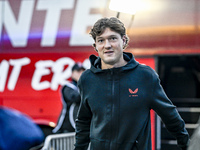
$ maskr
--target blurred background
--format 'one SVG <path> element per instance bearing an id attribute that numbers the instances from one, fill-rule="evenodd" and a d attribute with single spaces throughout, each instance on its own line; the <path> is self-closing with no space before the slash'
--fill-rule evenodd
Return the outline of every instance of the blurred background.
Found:
<path id="1" fill-rule="evenodd" d="M 125 25 L 127 29 L 127 33 L 130 39 L 129 45 L 125 51 L 133 53 L 138 61 L 147 65 L 156 70 L 160 77 L 162 85 L 168 96 L 177 107 L 178 110 L 186 123 L 186 127 L 191 136 L 198 125 L 197 123 L 200 112 L 200 0 L 134 0 L 130 1 L 126 0 L 121 1 L 117 0 L 113 1 L 109 0 L 0 0 L 0 105 L 10 107 L 18 110 L 30 116 L 42 129 L 45 135 L 51 134 L 51 130 L 55 127 L 62 107 L 60 91 L 61 86 L 70 80 L 71 72 L 71 68 L 75 62 L 82 62 L 86 68 L 90 67 L 88 57 L 92 54 L 98 55 L 91 46 L 94 42 L 88 34 L 93 24 L 99 19 L 103 17 L 118 17 Z M 152 130 L 152 150 L 178 150 L 175 140 L 167 131 L 157 115 L 152 110 L 151 114 Z"/>

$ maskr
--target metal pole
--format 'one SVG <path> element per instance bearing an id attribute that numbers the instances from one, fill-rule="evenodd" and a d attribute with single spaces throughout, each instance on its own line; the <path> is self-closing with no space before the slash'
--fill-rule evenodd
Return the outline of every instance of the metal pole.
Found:
<path id="1" fill-rule="evenodd" d="M 117 16 L 115 17 L 119 18 L 120 12 L 117 12 Z"/>

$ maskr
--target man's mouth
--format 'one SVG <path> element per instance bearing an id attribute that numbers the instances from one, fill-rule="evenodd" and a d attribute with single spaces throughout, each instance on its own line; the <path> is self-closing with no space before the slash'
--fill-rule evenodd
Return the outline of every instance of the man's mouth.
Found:
<path id="1" fill-rule="evenodd" d="M 107 54 L 111 54 L 115 52 L 113 51 L 106 51 L 103 53 Z"/>

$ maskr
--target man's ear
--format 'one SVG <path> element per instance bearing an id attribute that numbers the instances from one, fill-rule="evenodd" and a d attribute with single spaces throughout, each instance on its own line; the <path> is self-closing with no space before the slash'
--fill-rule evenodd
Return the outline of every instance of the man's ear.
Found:
<path id="1" fill-rule="evenodd" d="M 97 44 L 93 43 L 93 46 L 96 52 L 97 51 L 98 52 L 97 48 L 96 50 L 96 45 Z"/>
<path id="2" fill-rule="evenodd" d="M 123 43 L 125 46 L 126 42 L 126 36 L 124 35 L 122 39 L 123 39 Z"/>
<path id="3" fill-rule="evenodd" d="M 123 49 L 125 49 L 127 47 L 128 41 L 129 40 L 127 36 L 125 34 L 122 39 L 123 41 Z"/>

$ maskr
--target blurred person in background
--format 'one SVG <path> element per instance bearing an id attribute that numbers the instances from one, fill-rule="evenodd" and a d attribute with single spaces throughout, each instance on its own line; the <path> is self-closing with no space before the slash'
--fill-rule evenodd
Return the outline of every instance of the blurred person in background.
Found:
<path id="1" fill-rule="evenodd" d="M 150 110 L 153 109 L 161 118 L 169 132 L 176 138 L 179 146 L 182 150 L 186 150 L 189 143 L 189 135 L 185 127 L 185 123 L 172 103 L 168 98 L 160 84 L 160 80 L 156 72 L 151 68 L 136 61 L 131 53 L 123 52 L 128 43 L 128 39 L 124 25 L 120 20 L 114 17 L 109 18 L 102 18 L 95 23 L 90 33 L 95 42 L 93 45 L 95 49 L 98 53 L 98 57 L 94 55 L 90 56 L 91 67 L 83 73 L 78 82 L 78 86 L 80 90 L 81 98 L 81 102 L 76 123 L 76 137 L 75 150 L 87 150 L 89 143 L 90 143 L 90 150 L 151 150 L 151 131 Z"/>
<path id="2" fill-rule="evenodd" d="M 2 106 L 0 106 L 0 150 L 27 150 L 31 149 L 31 148 L 35 150 L 41 148 L 44 141 L 44 135 L 42 131 L 32 120 L 32 119 L 18 111 L 13 109 Z"/>
<path id="3" fill-rule="evenodd" d="M 77 82 L 79 79 L 83 71 L 85 71 L 85 69 L 82 64 L 83 63 L 77 62 L 72 68 L 72 73 L 71 77 L 72 81 L 63 86 L 61 90 L 62 98 L 63 108 L 60 115 L 57 125 L 53 130 L 52 132 L 55 133 L 61 133 L 74 132 L 75 130 L 75 120 L 80 103 L 81 100 L 78 88 L 77 87 Z"/>

